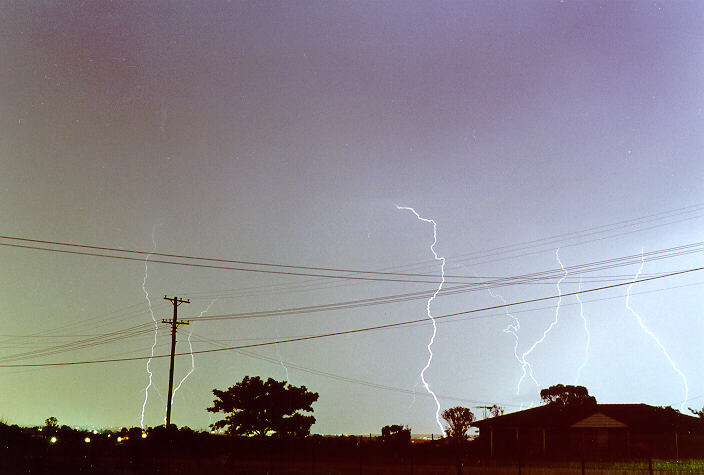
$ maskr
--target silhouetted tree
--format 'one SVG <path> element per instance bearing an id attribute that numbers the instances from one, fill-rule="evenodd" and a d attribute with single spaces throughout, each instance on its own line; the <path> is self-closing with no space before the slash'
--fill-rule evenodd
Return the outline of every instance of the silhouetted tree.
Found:
<path id="1" fill-rule="evenodd" d="M 578 386 L 557 384 L 541 390 L 540 395 L 542 400 L 551 405 L 562 407 L 571 406 L 596 405 L 597 402 L 595 397 L 589 395 L 586 387 L 582 386 Z"/>
<path id="2" fill-rule="evenodd" d="M 57 418 L 52 416 L 45 420 L 45 424 L 43 430 L 45 434 L 45 437 L 54 436 L 57 432 L 59 427 Z"/>
<path id="3" fill-rule="evenodd" d="M 704 407 L 700 410 L 692 409 L 694 408 L 689 407 L 688 409 L 694 414 L 700 418 L 700 419 L 704 419 Z"/>
<path id="4" fill-rule="evenodd" d="M 488 408 L 490 413 L 492 414 L 492 417 L 497 417 L 504 414 L 504 408 L 496 404 L 495 404 Z"/>
<path id="5" fill-rule="evenodd" d="M 471 422 L 474 420 L 474 415 L 470 409 L 462 406 L 457 406 L 444 410 L 441 417 L 448 423 L 448 428 L 446 432 L 447 436 L 456 440 L 466 440 L 468 437 L 467 432 L 470 427 Z"/>
<path id="6" fill-rule="evenodd" d="M 383 443 L 393 447 L 395 450 L 406 446 L 411 442 L 411 430 L 409 427 L 400 425 L 388 425 L 382 427 L 381 432 Z"/>
<path id="7" fill-rule="evenodd" d="M 212 389 L 216 398 L 212 407 L 208 407 L 207 411 L 215 413 L 221 412 L 227 414 L 225 418 L 209 426 L 215 430 L 225 428 L 228 435 L 250 435 L 265 436 L 271 434 L 278 436 L 304 436 L 309 434 L 310 428 L 315 422 L 315 417 L 303 415 L 298 411 L 313 412 L 312 405 L 318 398 L 318 394 L 307 390 L 306 386 L 293 386 L 284 381 L 277 381 L 271 378 L 265 382 L 261 378 L 245 376 L 241 381 L 225 390 Z"/>

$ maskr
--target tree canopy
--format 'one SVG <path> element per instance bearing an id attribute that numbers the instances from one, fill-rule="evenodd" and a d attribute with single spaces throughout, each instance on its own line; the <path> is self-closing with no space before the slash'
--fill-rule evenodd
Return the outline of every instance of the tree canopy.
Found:
<path id="1" fill-rule="evenodd" d="M 490 407 L 488 407 L 489 412 L 492 414 L 492 417 L 497 417 L 504 414 L 504 409 L 503 407 L 496 404 L 495 404 Z"/>
<path id="2" fill-rule="evenodd" d="M 540 393 L 541 399 L 549 405 L 562 407 L 588 405 L 596 405 L 597 402 L 595 396 L 590 396 L 586 387 L 582 386 L 578 386 L 557 384 L 541 390 Z"/>
<path id="3" fill-rule="evenodd" d="M 400 425 L 387 425 L 382 427 L 381 432 L 382 438 L 382 442 L 390 446 L 397 448 L 401 448 L 410 444 L 411 438 L 411 430 L 409 427 Z"/>
<path id="4" fill-rule="evenodd" d="M 45 420 L 45 424 L 43 429 L 46 436 L 51 436 L 56 434 L 59 428 L 58 421 L 57 417 L 51 416 Z"/>
<path id="5" fill-rule="evenodd" d="M 448 428 L 446 432 L 448 437 L 458 440 L 462 440 L 467 439 L 467 432 L 470 427 L 471 422 L 474 420 L 474 415 L 470 409 L 462 406 L 457 406 L 444 410 L 441 417 L 448 423 Z"/>
<path id="6" fill-rule="evenodd" d="M 293 386 L 284 381 L 279 381 L 269 378 L 265 381 L 258 377 L 245 376 L 241 381 L 225 390 L 212 389 L 216 397 L 212 406 L 207 408 L 209 412 L 226 414 L 225 418 L 211 425 L 212 430 L 226 428 L 226 433 L 233 435 L 250 435 L 265 436 L 271 434 L 281 437 L 286 436 L 304 436 L 310 433 L 310 428 L 315 422 L 315 416 L 305 415 L 299 411 L 312 412 L 312 405 L 318 398 L 318 394 L 307 390 L 306 386 Z"/>

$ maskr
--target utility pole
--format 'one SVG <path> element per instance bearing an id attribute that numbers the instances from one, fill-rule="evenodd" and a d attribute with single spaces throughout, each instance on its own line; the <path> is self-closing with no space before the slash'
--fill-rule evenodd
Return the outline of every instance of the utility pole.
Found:
<path id="1" fill-rule="evenodd" d="M 175 357 L 176 335 L 178 325 L 186 325 L 190 323 L 187 321 L 177 322 L 177 309 L 180 304 L 185 303 L 190 303 L 190 300 L 182 299 L 175 296 L 170 298 L 165 295 L 163 299 L 172 302 L 173 306 L 173 320 L 162 319 L 162 323 L 166 323 L 171 324 L 172 330 L 172 336 L 170 360 L 169 380 L 167 406 L 166 419 L 166 427 L 168 428 L 171 418 L 171 410 L 173 385 L 174 363 Z"/>

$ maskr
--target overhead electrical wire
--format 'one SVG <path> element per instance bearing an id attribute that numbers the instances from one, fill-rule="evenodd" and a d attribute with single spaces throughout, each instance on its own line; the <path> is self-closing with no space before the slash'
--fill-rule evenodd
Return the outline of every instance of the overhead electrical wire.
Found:
<path id="1" fill-rule="evenodd" d="M 161 260 L 162 259 L 150 259 L 150 263 L 166 264 L 197 268 L 215 269 L 269 274 L 310 277 L 349 280 L 378 281 L 387 282 L 418 283 L 436 283 L 436 280 L 425 280 L 399 279 L 376 277 L 368 277 L 356 275 L 345 275 L 319 274 L 295 272 L 227 266 L 213 265 L 185 262 Z M 143 263 L 143 259 L 134 257 L 108 254 L 73 250 L 67 249 L 59 249 L 37 246 L 6 243 L 0 243 L 0 246 L 32 250 L 37 250 L 67 254 L 107 258 L 131 261 L 135 261 Z M 71 246 L 71 244 L 65 244 L 64 245 Z"/>
<path id="2" fill-rule="evenodd" d="M 405 277 L 430 277 L 435 278 L 436 274 L 406 273 L 366 270 L 326 267 L 292 265 L 228 259 L 184 255 L 98 246 L 92 245 L 35 239 L 13 236 L 0 235 L 0 239 L 38 244 L 69 247 L 99 251 L 144 255 L 197 261 L 244 265 L 314 271 L 347 273 L 348 274 L 364 274 Z M 290 275 L 298 275 L 310 277 L 336 277 L 328 275 L 303 273 L 292 273 L 280 271 L 272 271 L 267 273 Z M 65 252 L 59 249 L 7 244 L 3 244 L 10 247 L 18 247 L 30 249 Z M 97 253 L 92 253 L 70 252 L 76 254 L 103 257 L 124 258 L 119 256 Z M 231 270 L 252 271 L 257 272 L 258 270 L 246 268 L 222 267 L 216 267 Z M 479 276 L 457 276 L 447 275 L 447 277 L 466 279 L 472 279 L 483 278 Z M 150 262 L 177 264 L 177 262 L 154 260 L 150 259 Z M 131 260 L 145 261 L 140 258 Z M 202 267 L 212 267 L 207 264 Z"/>
<path id="3" fill-rule="evenodd" d="M 279 365 L 283 363 L 287 368 L 292 368 L 299 371 L 332 379 L 368 387 L 410 395 L 431 396 L 425 392 L 417 392 L 411 389 L 395 387 L 344 376 L 310 368 L 304 366 L 251 352 L 238 349 L 237 353 L 250 358 L 271 363 L 275 365 Z M 449 400 L 466 403 L 475 404 L 495 404 L 496 401 L 491 402 L 445 395 L 435 394 L 440 399 Z M 194 341 L 198 341 L 217 345 L 221 345 L 216 341 L 208 338 L 199 334 L 193 333 Z M 519 405 L 504 403 L 498 403 L 503 406 L 520 407 Z"/>
<path id="4" fill-rule="evenodd" d="M 382 304 L 395 303 L 428 297 L 433 290 L 334 303 L 328 304 L 263 311 L 231 314 L 212 315 L 201 317 L 194 317 L 193 320 L 219 320 L 242 319 L 313 313 L 317 312 L 350 309 Z M 134 334 L 119 333 L 130 330 L 119 330 L 116 335 L 108 334 L 93 335 L 91 339 L 74 342 L 68 342 L 63 345 L 41 349 L 30 352 L 0 357 L 0 361 L 13 361 L 7 358 L 26 359 L 61 353 L 122 340 L 130 337 L 153 332 L 152 322 L 142 323 L 142 330 Z M 468 284 L 444 289 L 443 295 L 449 295 L 498 287 L 523 282 L 535 282 L 539 279 L 551 278 L 552 269 L 540 272 L 507 278 L 481 284 Z M 633 255 L 571 266 L 571 268 L 590 271 L 635 263 L 634 259 L 641 260 L 641 255 Z M 698 249 L 691 250 L 692 246 L 699 246 L 699 243 L 647 252 L 648 260 L 662 259 L 685 253 L 698 252 Z M 26 337 L 59 337 L 59 335 L 43 335 L 36 333 Z M 9 343 L 8 337 L 4 338 L 3 343 Z M 115 321 L 107 317 L 102 320 Z M 78 326 L 80 322 L 69 326 Z"/>
<path id="5" fill-rule="evenodd" d="M 461 323 L 467 320 L 471 320 L 500 317 L 505 317 L 506 313 L 494 313 L 492 314 L 487 314 L 441 321 L 437 324 L 457 323 Z M 221 346 L 223 341 L 258 341 L 267 340 L 271 341 L 283 338 L 299 338 L 299 336 L 290 336 L 288 337 L 276 337 L 242 338 L 225 340 L 221 340 L 208 339 L 212 342 Z M 693 283 L 639 292 L 632 292 L 631 295 L 641 295 L 704 284 L 704 282 L 697 282 Z M 52 368 L 45 366 L 37 366 L 39 367 L 1 368 L 0 369 L 13 370 L 15 374 L 45 370 Z M 128 354 L 135 354 L 149 349 L 152 347 L 144 347 L 144 348 L 108 354 L 104 358 L 111 358 Z M 542 307 L 536 307 L 523 310 L 512 310 L 512 314 L 530 313 L 555 308 L 551 306 L 546 306 Z M 583 304 L 622 298 L 622 295 L 583 300 Z M 421 325 L 431 325 L 429 321 L 425 320 L 407 326 L 411 327 Z M 562 307 L 576 306 L 580 303 L 566 303 Z M 159 343 L 157 347 L 168 347 L 170 343 Z M 233 350 L 243 354 L 243 350 Z M 510 406 L 510 404 L 499 403 L 506 406 Z M 698 399 L 694 397 L 689 400 Z M 452 399 L 448 395 L 447 399 Z M 292 363 L 285 362 L 287 365 Z M 278 359 L 276 364 L 279 364 Z"/>
<path id="6" fill-rule="evenodd" d="M 536 246 L 532 243 L 540 243 L 540 245 L 549 248 L 533 252 L 525 253 L 517 256 L 505 255 L 497 259 L 481 260 L 472 264 L 477 265 L 531 255 L 548 250 L 552 251 L 554 247 L 567 248 L 589 243 L 599 242 L 603 240 L 653 229 L 695 219 L 704 218 L 704 215 L 699 215 L 669 222 L 616 234 L 574 243 L 564 243 L 566 237 L 575 235 L 575 239 L 611 231 L 603 228 L 614 227 L 613 229 L 618 229 L 655 221 L 658 219 L 645 219 L 671 212 L 663 212 L 640 218 L 636 218 L 608 225 L 604 225 L 585 230 L 562 234 L 552 238 L 544 238 L 517 245 L 520 251 Z M 475 251 L 470 253 L 457 255 L 452 258 L 455 263 L 476 258 L 484 259 L 496 255 L 504 254 L 516 245 L 509 245 L 500 247 L 487 251 Z M 662 219 L 691 212 L 704 210 L 704 205 L 692 205 L 698 209 L 677 213 L 669 214 Z M 675 211 L 681 211 L 691 207 L 685 207 Z"/>
<path id="7" fill-rule="evenodd" d="M 98 251 L 115 252 L 125 254 L 136 254 L 144 256 L 155 256 L 180 259 L 273 268 L 328 272 L 336 272 L 348 274 L 359 274 L 404 277 L 437 277 L 433 274 L 364 270 L 330 267 L 308 266 L 272 263 L 255 261 L 215 258 L 168 253 L 163 253 L 57 241 L 35 239 L 24 237 L 0 235 L 0 239 L 46 245 L 60 246 Z M 550 238 L 544 238 L 513 245 L 505 246 L 486 251 L 478 251 L 453 257 L 454 261 L 463 260 L 471 256 L 478 255 L 484 258 L 498 252 L 503 253 L 510 249 L 532 246 L 536 243 L 546 243 L 572 236 L 587 236 L 597 234 L 612 229 L 616 229 L 654 221 L 662 216 L 669 217 L 704 210 L 704 203 L 690 206 L 614 223 L 563 234 Z M 143 262 L 143 259 L 99 253 L 86 253 L 35 246 L 15 245 L 8 243 L 0 243 L 3 246 L 50 251 L 110 258 L 133 260 Z M 239 268 L 235 267 L 202 265 L 209 268 L 219 268 L 249 272 L 261 272 L 288 275 L 297 275 L 311 277 L 341 278 L 339 276 L 326 274 L 315 274 L 263 269 Z M 446 274 L 446 278 L 466 279 L 495 278 L 489 277 Z M 171 261 L 154 260 L 154 262 L 195 266 L 191 263 L 179 263 Z M 370 277 L 364 277 L 360 280 L 377 280 Z M 703 216 L 697 216 L 689 219 L 694 219 Z M 434 281 L 427 283 L 438 283 Z"/>
<path id="8" fill-rule="evenodd" d="M 313 274 L 257 269 L 249 269 L 237 267 L 201 264 L 195 263 L 151 259 L 149 263 L 157 263 L 202 268 L 251 272 L 261 272 L 271 274 L 277 274 L 313 277 L 322 277 L 336 279 L 414 283 L 429 283 L 436 284 L 437 280 L 428 281 L 424 280 L 402 279 L 379 277 L 367 277 L 356 275 Z M 28 249 L 87 256 L 110 258 L 133 261 L 143 262 L 145 260 L 133 257 L 69 250 L 71 249 L 58 249 L 35 246 L 5 243 L 0 243 L 0 246 Z M 645 253 L 650 258 L 645 261 L 659 259 L 651 256 L 664 252 L 670 252 L 674 250 L 682 251 L 669 257 L 704 251 L 704 242 L 698 242 L 671 248 Z M 610 259 L 597 262 L 606 263 L 626 259 L 634 259 L 641 255 L 633 255 L 620 258 Z M 567 271 L 581 269 L 588 264 L 567 267 Z M 599 267 L 590 269 L 590 271 L 607 269 L 613 267 Z M 486 282 L 467 284 L 463 285 L 472 285 L 485 284 Z M 445 281 L 449 284 L 457 284 L 458 282 Z M 555 269 L 547 272 L 559 272 Z"/>
<path id="9" fill-rule="evenodd" d="M 506 303 L 435 316 L 435 320 L 448 318 L 491 310 L 521 305 L 564 297 L 594 292 L 623 286 L 636 284 L 700 271 L 704 270 L 704 267 L 697 267 L 650 277 L 588 289 L 581 290 L 554 295 Z M 294 338 L 229 347 L 181 353 L 175 353 L 179 356 L 202 354 L 245 349 L 287 343 L 306 341 L 336 336 L 348 335 L 400 327 L 426 321 L 428 317 L 424 318 L 348 330 L 344 330 Z M 163 358 L 170 357 L 169 354 L 149 356 L 62 362 L 46 363 L 0 364 L 0 368 L 23 367 L 52 367 L 121 362 L 145 360 L 151 358 Z"/>
<path id="10" fill-rule="evenodd" d="M 48 356 L 75 350 L 82 349 L 113 342 L 120 341 L 145 334 L 153 333 L 154 330 L 153 323 L 149 322 L 127 328 L 74 341 L 37 350 L 30 351 L 4 356 L 0 356 L 0 362 L 5 362 L 18 361 L 40 357 Z"/>
<path id="11" fill-rule="evenodd" d="M 84 329 L 87 325 L 93 330 L 124 321 L 142 313 L 137 307 L 145 307 L 146 312 L 147 303 L 141 303 L 139 304 L 134 304 L 93 317 L 45 329 L 39 330 L 33 333 L 25 335 L 0 334 L 0 346 L 5 346 L 16 338 L 51 338 L 56 339 L 74 337 L 87 337 L 98 336 L 102 334 L 90 334 L 82 335 L 65 333 L 79 328 Z M 159 303 L 153 306 L 154 311 L 160 310 L 167 305 Z"/>
<path id="12" fill-rule="evenodd" d="M 485 258 L 494 254 L 529 249 L 539 245 L 553 245 L 559 243 L 561 247 L 565 247 L 564 240 L 579 238 L 625 228 L 649 223 L 678 216 L 696 213 L 704 209 L 704 204 L 695 204 L 689 206 L 660 212 L 640 217 L 554 236 L 496 248 L 483 251 L 478 251 L 466 254 L 462 254 L 449 258 L 455 261 L 465 261 L 475 256 Z M 309 281 L 286 284 L 279 284 L 274 287 L 277 292 L 299 289 L 305 290 L 304 286 L 314 285 L 321 280 L 319 275 L 314 275 L 315 279 Z M 0 236 L 0 238 L 11 240 L 26 240 L 26 242 L 44 243 L 71 244 L 45 240 L 31 240 L 27 238 L 21 238 L 14 236 Z M 292 266 L 259 262 L 257 264 L 269 266 L 278 266 L 296 268 L 316 269 L 311 266 Z M 97 246 L 90 246 L 79 244 L 73 244 L 93 249 L 112 249 L 116 252 L 128 252 L 122 249 Z M 657 225 L 656 227 L 668 225 L 686 220 L 699 218 L 702 216 L 694 216 L 680 220 Z M 251 294 L 253 289 L 261 289 L 261 287 L 256 287 L 252 289 L 241 289 L 237 291 Z M 404 266 L 402 268 L 411 268 L 425 264 L 420 263 Z M 137 251 L 144 255 L 154 254 L 147 251 Z M 197 298 L 197 292 L 186 292 Z M 224 260 L 234 262 L 255 262 L 253 261 L 246 261 Z M 368 273 L 381 271 L 359 271 Z M 119 256 L 103 256 L 106 257 L 119 258 Z M 128 259 L 142 262 L 142 259 Z M 476 278 L 476 276 L 464 276 L 468 278 Z M 319 269 L 336 269 L 331 267 Z M 636 230 L 621 234 L 640 231 Z M 177 254 L 162 254 L 177 256 Z M 351 268 L 347 271 L 356 271 Z M 41 249 L 49 251 L 54 249 Z M 410 273 L 397 273 L 410 275 Z"/>
<path id="13" fill-rule="evenodd" d="M 212 320 L 245 319 L 311 313 L 324 311 L 343 310 L 376 305 L 402 302 L 427 298 L 434 293 L 434 290 L 428 290 L 377 297 L 310 306 L 295 307 L 265 311 L 212 315 L 200 317 L 193 317 L 194 320 Z M 518 283 L 534 283 L 537 279 L 550 278 L 554 278 L 550 273 L 565 272 L 561 270 L 550 270 L 531 274 L 526 274 L 502 281 L 501 279 L 481 284 L 468 284 L 444 288 L 438 295 L 445 296 L 463 293 L 497 288 Z M 596 270 L 634 264 L 640 262 L 640 255 L 632 255 L 621 258 L 598 261 L 588 264 L 582 264 L 565 268 L 569 271 L 571 269 L 587 269 L 587 265 L 594 265 Z M 669 255 L 661 255 L 664 251 L 679 250 L 683 247 L 678 247 L 648 253 L 649 257 L 645 260 L 657 260 L 682 255 L 681 251 Z M 686 251 L 683 253 L 701 252 L 700 248 L 693 251 Z M 629 283 L 632 277 L 626 279 Z"/>
<path id="14" fill-rule="evenodd" d="M 448 263 L 448 268 L 465 267 L 469 264 L 456 264 L 471 261 L 475 258 L 485 259 L 480 262 L 470 262 L 475 265 L 532 255 L 546 251 L 546 249 L 521 254 L 519 251 L 527 250 L 550 246 L 550 252 L 556 246 L 562 248 L 585 244 L 681 222 L 704 217 L 700 215 L 645 228 L 633 230 L 600 238 L 581 241 L 577 243 L 570 243 L 570 240 L 592 235 L 600 234 L 611 230 L 634 226 L 685 214 L 704 210 L 704 204 L 698 204 L 641 217 L 554 236 L 495 248 L 447 257 Z M 327 280 L 311 279 L 304 282 L 291 283 L 252 287 L 233 291 L 237 294 L 250 296 L 255 295 L 267 294 L 274 291 L 278 293 L 284 292 L 305 291 L 323 287 L 330 288 L 349 284 L 331 283 Z M 403 269 L 408 270 L 428 267 L 438 263 L 433 260 L 426 260 L 417 263 L 391 268 L 381 269 L 386 271 Z M 194 297 L 199 293 L 190 291 L 181 291 Z M 503 254 L 500 258 L 486 260 L 486 258 Z M 506 255 L 507 251 L 515 255 Z M 254 289 L 259 293 L 253 294 Z"/>
<path id="15" fill-rule="evenodd" d="M 227 314 L 204 317 L 211 320 L 237 318 L 250 318 L 264 316 L 279 316 L 287 314 L 308 313 L 319 311 L 347 309 L 356 307 L 386 303 L 391 303 L 414 299 L 427 298 L 428 293 L 433 291 L 417 292 L 328 304 L 305 307 L 298 307 L 259 312 L 251 312 L 243 314 Z M 449 295 L 462 292 L 482 290 L 520 283 L 551 283 L 546 280 L 564 276 L 562 269 L 553 269 L 545 271 L 519 276 L 496 278 L 492 281 L 466 283 L 455 287 L 446 288 L 444 294 Z M 640 262 L 641 255 L 634 255 L 573 266 L 568 269 L 572 273 L 578 272 L 584 273 L 636 263 L 635 258 Z M 701 251 L 697 248 L 703 243 L 694 243 L 687 245 L 653 251 L 646 254 L 649 260 L 655 260 L 678 256 Z M 416 276 L 427 276 L 430 274 L 420 274 L 393 272 L 363 271 L 348 269 L 338 269 L 342 271 L 389 275 Z M 665 215 L 673 216 L 673 212 L 662 212 L 642 218 L 616 223 L 622 225 L 632 225 L 638 221 L 643 222 L 653 221 L 652 217 Z M 74 344 L 75 349 L 81 349 L 81 342 L 66 344 L 62 347 L 51 347 L 56 351 L 71 351 L 70 345 Z M 264 265 L 311 269 L 339 270 L 334 268 L 318 268 L 307 266 L 286 266 L 277 264 L 261 263 L 255 263 Z M 75 246 L 129 252 L 138 252 L 149 255 L 154 253 L 143 251 L 126 251 L 121 249 L 82 245 Z M 62 338 L 67 336 L 57 335 L 43 335 L 38 332 L 25 337 L 45 338 L 50 337 Z M 66 331 L 70 328 L 85 324 L 85 320 L 54 329 Z M 700 205 L 674 210 L 680 214 L 692 211 L 692 207 L 697 209 Z M 595 276 L 586 276 L 594 282 L 603 282 L 611 280 Z M 111 324 L 115 322 L 115 318 L 105 317 L 98 321 Z M 8 340 L 14 337 L 11 335 L 1 336 L 2 342 L 8 347 Z M 601 229 L 611 228 L 615 225 L 605 225 L 594 228 L 592 234 Z M 28 240 L 35 242 L 64 244 L 68 245 L 72 244 L 50 241 Z M 583 231 L 579 231 L 546 239 L 555 239 L 561 236 L 577 235 Z M 100 340 L 96 342 L 91 341 L 82 343 L 87 345 L 102 344 Z M 188 256 L 179 257 L 207 260 L 213 259 Z M 26 240 L 26 238 L 18 238 L 6 236 L 0 238 Z M 465 278 L 488 278 L 473 276 L 455 276 Z M 41 249 L 50 251 L 61 252 L 66 250 L 48 249 Z M 250 262 L 248 261 L 219 260 L 227 262 Z M 175 254 L 161 254 L 165 256 L 179 256 Z M 630 274 L 623 277 L 630 282 Z M 126 256 L 103 256 L 120 258 Z M 145 262 L 141 259 L 129 259 L 138 261 Z M 529 241 L 529 243 L 537 242 L 545 240 Z M 152 332 L 151 328 L 144 332 Z M 129 317 L 124 315 L 121 320 Z M 615 280 L 618 276 L 611 276 Z M 111 342 L 105 338 L 106 343 Z M 662 253 L 670 253 L 663 256 Z M 672 252 L 678 250 L 682 252 Z M 145 324 L 151 326 L 151 323 Z"/>
<path id="16" fill-rule="evenodd" d="M 226 340 L 209 340 L 221 346 L 223 341 L 270 341 L 274 342 L 283 338 L 287 339 L 294 338 L 300 338 L 303 336 L 276 337 L 239 338 Z M 493 313 L 438 322 L 436 323 L 459 323 L 471 319 L 471 320 L 502 317 L 507 315 L 504 313 Z M 641 295 L 704 284 L 704 282 L 697 282 L 688 284 L 637 292 L 632 292 L 631 295 Z M 530 313 L 554 308 L 551 306 L 546 306 L 542 307 L 536 307 L 523 310 L 513 310 L 512 314 Z M 607 300 L 611 300 L 624 297 L 622 295 L 583 300 L 584 304 Z M 429 321 L 426 319 L 406 326 L 410 327 L 420 325 L 430 325 Z M 125 339 L 152 333 L 153 329 L 149 329 L 141 333 L 133 335 L 127 335 Z M 89 346 L 96 346 L 114 342 L 111 340 L 100 340 Z M 82 349 L 82 347 L 77 346 L 74 348 L 67 348 L 60 353 Z M 91 336 L 105 336 L 104 335 L 66 335 L 62 337 Z M 13 335 L 18 338 L 30 337 L 34 339 L 34 335 Z M 135 353 L 141 350 L 130 350 L 132 351 L 119 353 L 118 355 Z M 26 347 L 26 344 L 17 343 L 16 345 L 5 345 L 5 347 L 17 346 Z M 578 303 L 569 303 L 561 305 L 564 307 L 579 305 Z M 157 346 L 166 346 L 169 344 L 160 344 Z M 6 355 L 6 357 L 12 357 L 17 355 Z M 22 359 L 30 359 L 29 355 L 28 357 Z M 306 337 L 311 335 L 302 335 Z M 71 343 L 80 343 L 80 341 Z"/>

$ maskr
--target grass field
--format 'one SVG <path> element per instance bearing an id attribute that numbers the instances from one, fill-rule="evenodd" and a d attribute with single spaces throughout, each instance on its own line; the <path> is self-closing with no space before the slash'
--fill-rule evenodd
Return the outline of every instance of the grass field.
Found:
<path id="1" fill-rule="evenodd" d="M 238 474 L 257 475 L 261 474 L 314 475 L 455 475 L 459 473 L 455 460 L 439 458 L 422 460 L 398 459 L 365 459 L 319 455 L 314 459 L 297 456 L 280 458 L 244 457 L 231 458 L 227 456 L 205 457 L 180 457 L 176 454 L 169 460 L 161 454 L 153 453 L 138 459 L 127 457 L 46 456 L 42 457 L 29 457 L 20 463 L 9 457 L 0 461 L 0 473 L 91 473 L 131 475 L 136 474 Z M 599 475 L 680 474 L 704 473 L 704 459 L 674 461 L 661 459 L 630 461 L 590 461 L 584 462 L 525 460 L 519 466 L 517 460 L 505 460 L 481 461 L 464 459 L 461 469 L 462 474 L 578 475 L 583 474 Z"/>

